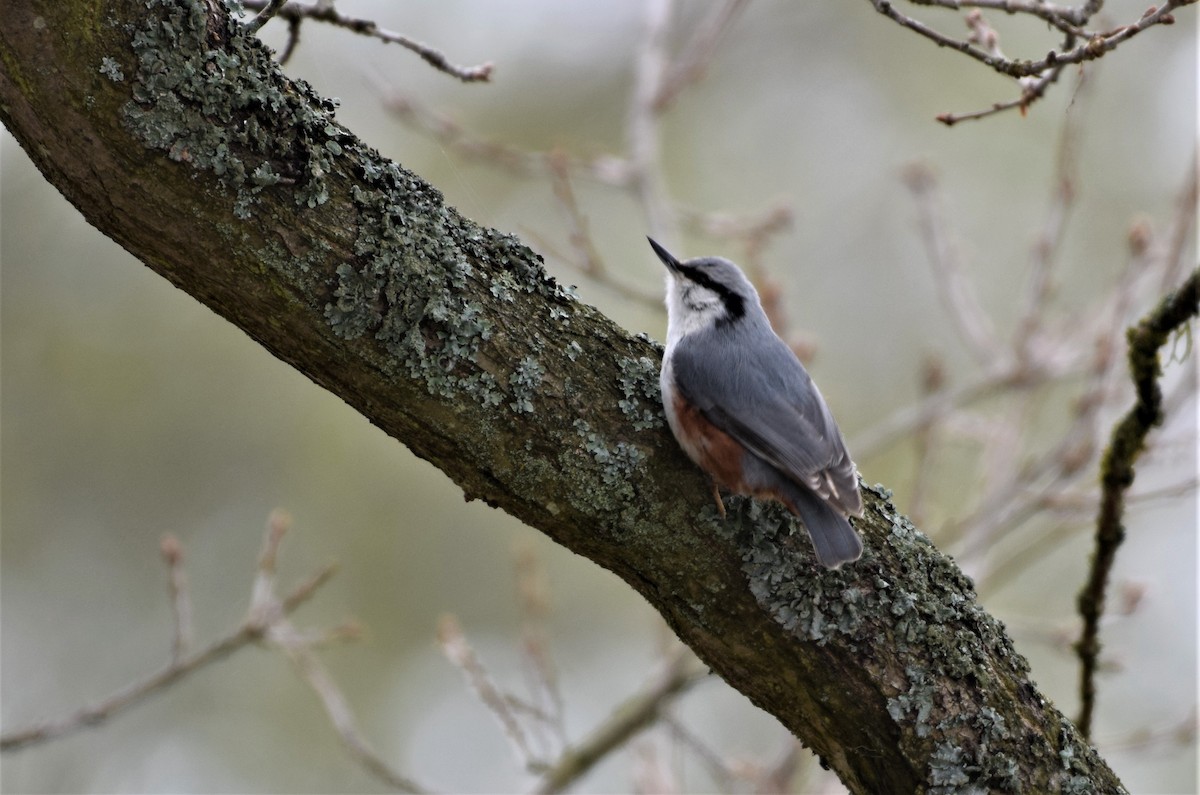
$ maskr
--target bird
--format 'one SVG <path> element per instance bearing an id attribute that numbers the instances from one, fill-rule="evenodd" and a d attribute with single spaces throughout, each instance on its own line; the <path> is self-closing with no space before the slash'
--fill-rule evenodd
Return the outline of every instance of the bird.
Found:
<path id="1" fill-rule="evenodd" d="M 829 407 L 794 352 L 774 332 L 754 286 L 735 263 L 721 257 L 700 257 L 681 261 L 650 237 L 648 242 L 667 269 L 668 332 L 660 378 L 663 405 L 668 424 L 682 449 L 711 479 L 720 514 L 725 517 L 718 486 L 735 493 L 778 501 L 801 520 L 809 532 L 819 563 L 831 570 L 861 558 L 863 541 L 848 521 L 848 516 L 862 517 L 863 507 L 857 470 Z"/>

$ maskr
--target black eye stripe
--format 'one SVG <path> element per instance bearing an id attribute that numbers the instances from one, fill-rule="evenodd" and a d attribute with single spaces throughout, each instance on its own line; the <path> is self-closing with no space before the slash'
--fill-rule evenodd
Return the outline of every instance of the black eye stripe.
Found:
<path id="1" fill-rule="evenodd" d="M 745 303 L 743 297 L 736 293 L 726 286 L 713 280 L 703 268 L 680 263 L 679 269 L 683 276 L 697 285 L 710 290 L 720 296 L 729 316 L 719 321 L 723 324 L 739 319 L 745 314 Z"/>

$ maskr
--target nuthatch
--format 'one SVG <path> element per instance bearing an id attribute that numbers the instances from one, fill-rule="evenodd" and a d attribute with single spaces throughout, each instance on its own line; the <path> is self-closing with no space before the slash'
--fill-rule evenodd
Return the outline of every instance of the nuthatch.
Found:
<path id="1" fill-rule="evenodd" d="M 814 383 L 791 349 L 774 333 L 754 287 L 735 264 L 723 258 L 698 258 L 679 261 L 653 239 L 647 239 L 669 271 L 667 288 L 668 332 L 660 386 L 667 420 L 682 449 L 719 485 L 739 494 L 778 500 L 803 521 L 812 539 L 820 564 L 832 569 L 861 557 L 862 541 L 846 517 L 863 515 L 857 471 L 830 411 Z M 717 492 L 718 507 L 724 512 Z"/>

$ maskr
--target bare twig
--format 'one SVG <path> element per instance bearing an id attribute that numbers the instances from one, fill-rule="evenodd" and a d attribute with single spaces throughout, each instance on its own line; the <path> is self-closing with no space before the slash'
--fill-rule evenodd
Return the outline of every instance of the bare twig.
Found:
<path id="1" fill-rule="evenodd" d="M 569 165 L 565 156 L 560 152 L 555 151 L 547 159 L 548 169 L 552 179 L 553 192 L 561 207 L 565 210 L 568 221 L 568 239 L 576 254 L 576 266 L 586 275 L 599 279 L 604 277 L 606 268 L 593 243 L 587 218 L 578 205 L 570 180 Z"/>
<path id="2" fill-rule="evenodd" d="M 986 370 L 967 383 L 932 394 L 916 403 L 899 409 L 851 439 L 848 447 L 855 451 L 856 456 L 865 459 L 883 450 L 917 428 L 927 424 L 936 418 L 994 395 L 999 390 L 1021 383 L 1025 377 L 1011 361 L 1006 361 Z M 1070 368 L 1046 374 L 1049 378 L 1060 379 L 1078 374 L 1078 369 Z"/>
<path id="3" fill-rule="evenodd" d="M 191 647 L 193 638 L 191 602 L 187 579 L 182 562 L 183 554 L 181 545 L 175 536 L 167 533 L 160 542 L 160 551 L 169 568 L 169 591 L 173 622 L 172 653 L 172 661 L 177 662 L 183 658 Z"/>
<path id="4" fill-rule="evenodd" d="M 655 102 L 666 76 L 666 39 L 672 4 L 670 0 L 647 0 L 643 36 L 636 60 L 634 89 L 631 93 L 626 135 L 628 159 L 632 167 L 632 186 L 646 216 L 648 233 L 659 240 L 675 241 L 676 237 L 659 166 L 660 136 Z"/>
<path id="5" fill-rule="evenodd" d="M 381 27 L 372 20 L 346 16 L 337 11 L 331 3 L 319 3 L 308 5 L 282 0 L 246 0 L 243 4 L 246 9 L 260 11 L 259 15 L 250 23 L 252 32 L 257 30 L 274 15 L 289 22 L 292 40 L 298 40 L 298 25 L 305 20 L 319 21 L 388 43 L 397 44 L 415 53 L 436 69 L 465 82 L 480 82 L 489 81 L 495 66 L 489 62 L 473 66 L 464 66 L 452 63 L 441 51 L 396 32 Z M 294 44 L 290 44 L 285 55 L 290 56 Z"/>
<path id="6" fill-rule="evenodd" d="M 300 42 L 300 38 L 302 23 L 301 18 L 295 17 L 287 20 L 288 26 L 288 39 L 284 49 L 278 58 L 280 65 L 286 65 L 294 54 Z"/>
<path id="7" fill-rule="evenodd" d="M 1039 78 L 1022 78 L 1020 95 L 1012 100 L 995 103 L 988 108 L 980 110 L 960 113 L 943 113 L 936 116 L 936 120 L 948 126 L 952 126 L 962 121 L 980 120 L 1004 111 L 1017 108 L 1023 116 L 1034 102 L 1044 97 L 1049 86 L 1057 82 L 1064 68 L 1063 66 L 1055 66 Z"/>
<path id="8" fill-rule="evenodd" d="M 532 546 L 526 543 L 518 550 L 516 558 L 516 581 L 522 618 L 522 648 L 530 670 L 531 688 L 538 710 L 543 716 L 541 723 L 552 730 L 556 753 L 567 744 L 565 721 L 565 704 L 559 680 L 558 670 L 552 655 L 546 626 L 550 610 L 549 588 L 545 572 Z"/>
<path id="9" fill-rule="evenodd" d="M 298 674 L 310 687 L 318 697 L 343 746 L 351 757 L 369 773 L 396 791 L 419 794 L 425 790 L 413 781 L 399 774 L 380 758 L 360 732 L 353 711 L 328 670 L 313 651 L 314 642 L 303 633 L 298 633 L 288 620 L 280 620 L 273 625 L 267 637 L 271 644 L 283 650 L 295 666 Z M 353 628 L 347 633 L 339 633 L 339 636 L 353 633 Z"/>
<path id="10" fill-rule="evenodd" d="M 965 16 L 971 34 L 960 39 L 942 33 L 921 21 L 900 12 L 892 0 L 868 0 L 878 12 L 942 47 L 954 49 L 1002 74 L 1018 79 L 1022 88 L 1020 96 L 1014 100 L 994 104 L 987 109 L 965 113 L 943 113 L 936 118 L 949 126 L 965 120 L 981 119 L 1011 108 L 1019 108 L 1023 115 L 1029 106 L 1044 95 L 1048 86 L 1054 83 L 1065 66 L 1095 60 L 1149 27 L 1174 23 L 1174 9 L 1192 4 L 1197 0 L 1169 0 L 1162 6 L 1152 6 L 1136 21 L 1105 32 L 1090 31 L 1083 28 L 1103 4 L 1098 0 L 1089 0 L 1078 7 L 1061 6 L 1034 0 L 913 0 L 914 4 L 954 9 L 973 9 Z M 980 9 L 1002 11 L 1010 15 L 1027 15 L 1056 28 L 1064 34 L 1062 45 L 1038 60 L 1005 57 L 1001 51 L 995 33 L 983 18 Z"/>
<path id="11" fill-rule="evenodd" d="M 675 717 L 668 715 L 662 718 L 673 740 L 692 753 L 700 762 L 714 782 L 718 792 L 735 792 L 735 773 L 722 757 Z"/>
<path id="12" fill-rule="evenodd" d="M 1194 154 L 1187 181 L 1178 202 L 1176 215 L 1172 222 L 1169 238 L 1169 245 L 1166 255 L 1166 264 L 1159 287 L 1160 291 L 1165 291 L 1172 285 L 1178 283 L 1187 264 L 1186 252 L 1190 244 L 1195 243 L 1194 229 L 1197 222 L 1197 205 L 1200 198 L 1200 151 Z"/>
<path id="13" fill-rule="evenodd" d="M 915 441 L 916 445 L 916 461 L 913 467 L 914 477 L 909 501 L 908 514 L 916 526 L 925 526 L 925 515 L 929 486 L 933 476 L 934 463 L 936 458 L 938 431 L 941 417 L 934 417 L 917 428 Z M 943 390 L 945 382 L 945 373 L 942 361 L 938 358 L 931 356 L 924 362 L 921 386 L 923 396 L 928 396 Z"/>
<path id="14" fill-rule="evenodd" d="M 277 509 L 269 517 L 246 615 L 238 628 L 195 654 L 187 654 L 190 619 L 186 582 L 182 569 L 182 548 L 173 536 L 165 536 L 160 547 L 171 572 L 171 593 L 175 627 L 172 660 L 166 667 L 144 679 L 130 685 L 93 706 L 86 707 L 64 718 L 0 736 L 0 750 L 8 751 L 57 738 L 86 727 L 98 725 L 204 667 L 226 657 L 246 645 L 257 642 L 283 650 L 296 666 L 300 676 L 315 691 L 349 755 L 366 771 L 397 791 L 419 793 L 423 788 L 391 769 L 373 750 L 357 730 L 352 711 L 333 680 L 312 650 L 321 644 L 357 637 L 358 627 L 352 621 L 322 632 L 298 631 L 286 617 L 307 600 L 332 576 L 335 566 L 325 566 L 280 599 L 274 591 L 275 569 L 280 545 L 292 522 L 286 513 Z"/>
<path id="15" fill-rule="evenodd" d="M 1026 292 L 1013 346 L 1017 356 L 1024 361 L 1034 357 L 1032 347 L 1037 341 L 1047 302 L 1053 292 L 1053 271 L 1059 246 L 1077 191 L 1077 158 L 1081 111 L 1076 103 L 1087 94 L 1084 90 L 1088 82 L 1081 71 L 1078 76 L 1072 101 L 1066 112 L 1059 137 L 1052 194 L 1040 234 L 1033 248 Z"/>
<path id="16" fill-rule="evenodd" d="M 566 751 L 543 775 L 533 790 L 538 793 L 553 793 L 560 792 L 584 775 L 600 760 L 656 721 L 669 702 L 709 675 L 707 669 L 698 666 L 690 652 L 680 649 L 654 684 L 644 692 L 632 697 L 617 707 L 609 718 L 598 726 L 580 743 Z"/>
<path id="17" fill-rule="evenodd" d="M 683 89 L 700 79 L 716 51 L 720 39 L 739 14 L 748 4 L 748 0 L 726 0 L 721 4 L 713 7 L 710 13 L 697 28 L 693 36 L 662 81 L 655 96 L 653 106 L 655 111 L 661 113 L 671 104 Z"/>
<path id="18" fill-rule="evenodd" d="M 949 239 L 941 206 L 936 178 L 927 164 L 915 163 L 904 170 L 903 181 L 913 195 L 918 215 L 918 223 L 942 303 L 959 330 L 959 336 L 975 359 L 982 365 L 994 364 L 1000 358 L 1000 346 L 991 320 L 982 307 L 969 280 L 965 277 L 960 257 Z"/>
<path id="19" fill-rule="evenodd" d="M 247 24 L 247 30 L 251 33 L 255 33 L 260 29 L 272 18 L 279 12 L 287 0 L 267 0 L 255 18 Z"/>
<path id="20" fill-rule="evenodd" d="M 98 725 L 171 685 L 193 672 L 225 657 L 250 643 L 261 640 L 268 625 L 261 619 L 273 611 L 284 616 L 305 600 L 320 585 L 327 580 L 331 569 L 324 569 L 280 601 L 272 611 L 263 608 L 266 597 L 261 595 L 259 583 L 263 578 L 262 562 L 269 562 L 273 565 L 274 554 L 265 544 L 250 609 L 241 625 L 229 634 L 197 652 L 175 658 L 165 667 L 145 678 L 129 685 L 92 706 L 85 707 L 66 717 L 29 728 L 6 733 L 0 739 L 0 750 L 6 751 L 58 738 L 83 728 Z"/>
<path id="21" fill-rule="evenodd" d="M 481 702 L 498 721 L 522 768 L 532 771 L 541 769 L 545 764 L 533 754 L 523 726 L 513 712 L 510 703 L 493 681 L 468 642 L 456 618 L 446 614 L 439 620 L 437 634 L 438 643 L 447 659 L 461 671 Z"/>
<path id="22" fill-rule="evenodd" d="M 1089 736 L 1095 705 L 1095 689 L 1094 678 L 1100 646 L 1098 634 L 1100 617 L 1103 613 L 1106 585 L 1116 552 L 1124 537 L 1123 518 L 1125 492 L 1134 479 L 1134 464 L 1151 429 L 1162 422 L 1162 394 L 1157 380 L 1160 373 L 1158 353 L 1172 332 L 1196 316 L 1198 311 L 1200 270 L 1195 270 L 1178 291 L 1166 298 L 1156 309 L 1129 332 L 1129 366 L 1137 394 L 1135 405 L 1114 429 L 1110 445 L 1105 454 L 1101 472 L 1102 498 L 1096 525 L 1096 546 L 1088 581 L 1079 596 L 1079 610 L 1083 620 L 1083 629 L 1076 647 L 1081 663 L 1080 691 L 1081 709 L 1076 725 L 1084 736 Z"/>
<path id="23" fill-rule="evenodd" d="M 1135 22 L 1118 27 L 1106 33 L 1095 33 L 1086 42 L 1073 48 L 1050 52 L 1045 58 L 1031 61 L 1005 58 L 979 48 L 966 39 L 957 39 L 943 34 L 923 23 L 899 12 L 891 0 L 869 0 L 879 13 L 941 46 L 956 50 L 1003 74 L 1016 78 L 1040 76 L 1049 69 L 1062 65 L 1080 63 L 1099 58 L 1125 41 L 1150 27 L 1160 24 L 1172 24 L 1174 20 L 1171 12 L 1177 8 L 1192 4 L 1198 0 L 1169 0 L 1161 6 L 1153 7 Z"/>
<path id="24" fill-rule="evenodd" d="M 258 628 L 242 625 L 235 631 L 198 652 L 173 662 L 157 672 L 114 693 L 97 704 L 79 709 L 71 715 L 35 726 L 6 733 L 0 737 L 0 750 L 9 751 L 59 738 L 84 728 L 100 724 L 201 668 L 223 658 L 259 638 Z"/>
<path id="25" fill-rule="evenodd" d="M 1080 26 L 1086 24 L 1088 16 L 1079 9 L 1052 4 L 1041 0 L 911 0 L 914 5 L 926 5 L 958 10 L 972 8 L 1002 11 L 1007 14 L 1026 14 L 1040 19 L 1066 33 L 1079 36 L 1086 35 Z"/>
<path id="26" fill-rule="evenodd" d="M 1159 727 L 1138 729 L 1124 736 L 1099 740 L 1096 744 L 1107 751 L 1112 749 L 1131 750 L 1141 750 L 1157 746 L 1178 746 L 1187 747 L 1195 744 L 1200 723 L 1196 705 L 1193 704 L 1188 714 L 1174 723 Z"/>

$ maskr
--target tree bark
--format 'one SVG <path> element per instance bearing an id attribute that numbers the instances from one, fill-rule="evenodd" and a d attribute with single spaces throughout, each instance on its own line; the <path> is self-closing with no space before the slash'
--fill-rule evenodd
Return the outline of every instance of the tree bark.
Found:
<path id="1" fill-rule="evenodd" d="M 662 421 L 657 384 L 661 348 L 643 337 L 633 337 L 546 277 L 539 257 L 512 236 L 476 225 L 445 204 L 439 191 L 367 146 L 334 119 L 333 105 L 279 72 L 269 53 L 214 0 L 117 0 L 100 4 L 6 0 L 0 34 L 0 116 L 44 174 L 103 233 L 449 475 L 468 496 L 500 508 L 616 573 L 644 596 L 703 661 L 817 752 L 854 792 L 1123 792 L 1120 782 L 1062 714 L 1040 695 L 1002 626 L 977 605 L 971 583 L 896 510 L 881 487 L 866 490 L 865 556 L 845 571 L 826 572 L 815 563 L 805 534 L 778 508 L 735 498 L 727 521 L 717 519 L 705 479 L 679 451 Z"/>

